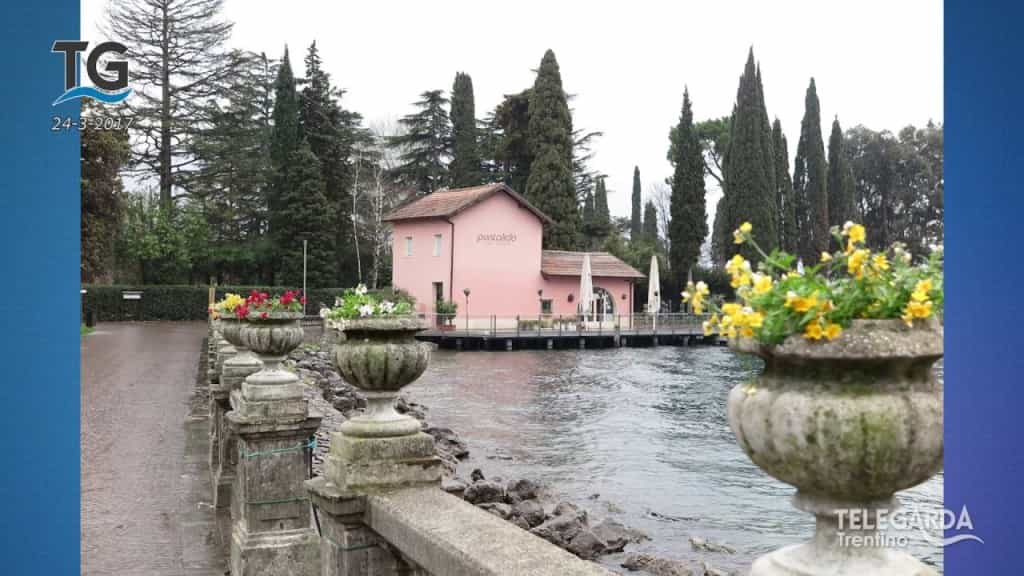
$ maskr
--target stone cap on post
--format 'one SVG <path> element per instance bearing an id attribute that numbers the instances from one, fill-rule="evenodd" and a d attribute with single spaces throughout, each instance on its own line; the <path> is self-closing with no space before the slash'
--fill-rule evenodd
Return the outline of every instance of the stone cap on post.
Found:
<path id="1" fill-rule="evenodd" d="M 365 524 L 418 566 L 431 574 L 450 576 L 510 575 L 549 576 L 610 576 L 614 573 L 596 564 L 583 560 L 528 532 L 435 487 L 421 487 L 365 495 Z"/>

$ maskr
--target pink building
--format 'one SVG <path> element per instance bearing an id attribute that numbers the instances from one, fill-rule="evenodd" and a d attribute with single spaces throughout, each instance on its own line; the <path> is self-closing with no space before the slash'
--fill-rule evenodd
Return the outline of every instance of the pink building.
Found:
<path id="1" fill-rule="evenodd" d="M 487 327 L 494 315 L 502 328 L 515 323 L 515 316 L 536 318 L 540 315 L 571 316 L 577 314 L 584 252 L 542 250 L 542 226 L 552 220 L 503 183 L 439 191 L 400 207 L 384 219 L 393 225 L 393 286 L 409 292 L 416 300 L 417 312 L 432 314 L 439 299 L 457 302 L 459 325 L 469 313 L 469 326 Z M 635 281 L 645 276 L 609 253 L 590 252 L 597 319 L 630 314 L 633 307 L 633 290 Z"/>

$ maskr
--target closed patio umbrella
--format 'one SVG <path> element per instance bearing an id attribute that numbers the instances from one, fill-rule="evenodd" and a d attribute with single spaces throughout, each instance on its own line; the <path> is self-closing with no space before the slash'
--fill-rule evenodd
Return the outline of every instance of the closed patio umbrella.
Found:
<path id="1" fill-rule="evenodd" d="M 658 262 L 657 257 L 652 254 L 649 273 L 648 302 L 648 312 L 652 314 L 657 313 L 660 309 L 660 282 Z"/>
<path id="2" fill-rule="evenodd" d="M 590 254 L 588 253 L 584 255 L 582 267 L 581 278 L 579 305 L 584 316 L 585 322 L 589 317 L 593 300 L 593 289 Z"/>

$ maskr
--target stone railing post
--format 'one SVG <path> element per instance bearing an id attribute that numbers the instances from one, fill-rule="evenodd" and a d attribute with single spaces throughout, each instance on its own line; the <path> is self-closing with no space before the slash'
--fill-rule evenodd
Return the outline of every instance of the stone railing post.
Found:
<path id="1" fill-rule="evenodd" d="M 280 366 L 288 354 L 302 343 L 301 314 L 276 312 L 263 319 L 250 319 L 242 323 L 239 336 L 242 342 L 259 357 L 264 367 L 246 377 L 239 390 L 232 394 L 232 411 L 225 415 L 230 429 L 237 437 L 237 462 L 235 482 L 232 491 L 232 508 L 231 575 L 236 576 L 312 576 L 319 573 L 319 537 L 313 527 L 309 499 L 302 484 L 307 478 L 312 441 L 321 419 L 319 415 L 310 415 L 299 377 Z"/>
<path id="2" fill-rule="evenodd" d="M 261 369 L 263 364 L 248 348 L 240 337 L 243 321 L 233 318 L 222 318 L 220 322 L 222 335 L 233 347 L 235 354 L 231 355 L 222 363 L 219 381 L 216 385 L 211 385 L 211 402 L 210 411 L 213 439 L 212 443 L 211 470 L 213 475 L 214 497 L 214 504 L 216 508 L 230 507 L 232 487 L 235 479 L 238 453 L 237 438 L 228 423 L 225 415 L 233 409 L 232 396 L 237 397 L 245 378 Z"/>
<path id="3" fill-rule="evenodd" d="M 422 329 L 414 316 L 348 321 L 344 330 L 345 340 L 334 348 L 334 361 L 344 379 L 361 390 L 367 396 L 368 406 L 366 412 L 345 422 L 332 434 L 323 476 L 305 483 L 313 500 L 322 513 L 320 518 L 323 535 L 321 539 L 322 576 L 366 576 L 372 574 L 406 574 L 413 570 L 396 555 L 391 553 L 387 544 L 364 524 L 364 494 L 390 489 L 420 486 L 440 486 L 441 462 L 435 453 L 433 438 L 422 432 L 419 422 L 410 416 L 397 413 L 393 405 L 400 389 L 417 379 L 427 367 L 431 345 L 414 340 L 415 334 Z"/>
<path id="4" fill-rule="evenodd" d="M 222 419 L 223 411 L 218 407 L 218 403 L 226 399 L 226 394 L 221 387 L 221 379 L 224 362 L 236 354 L 236 350 L 224 337 L 223 332 L 226 321 L 218 319 L 213 322 L 214 331 L 213 354 L 209 360 L 209 404 L 208 408 L 209 416 L 209 433 L 210 439 L 208 460 L 212 474 L 219 466 L 220 442 L 219 426 Z M 213 494 L 215 502 L 217 498 L 217 490 L 215 485 Z"/>

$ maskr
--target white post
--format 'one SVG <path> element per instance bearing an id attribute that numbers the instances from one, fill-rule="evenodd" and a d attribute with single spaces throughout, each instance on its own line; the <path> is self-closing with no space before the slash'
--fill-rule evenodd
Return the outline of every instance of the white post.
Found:
<path id="1" fill-rule="evenodd" d="M 307 284 L 306 280 L 307 270 L 307 247 L 308 241 L 304 239 L 303 242 L 303 280 L 302 293 L 303 297 L 308 301 L 307 292 Z M 306 305 L 304 302 L 303 307 L 303 315 L 306 316 Z"/>

